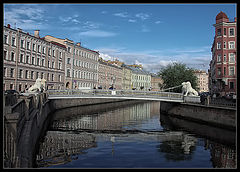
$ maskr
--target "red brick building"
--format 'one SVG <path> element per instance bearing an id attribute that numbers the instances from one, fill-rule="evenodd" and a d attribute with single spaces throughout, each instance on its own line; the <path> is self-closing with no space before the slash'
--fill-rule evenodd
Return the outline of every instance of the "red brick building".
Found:
<path id="1" fill-rule="evenodd" d="M 212 60 L 210 61 L 209 78 L 209 89 L 211 93 L 218 93 L 222 96 L 231 93 L 236 94 L 236 79 L 237 69 L 236 65 L 237 51 L 237 29 L 236 27 L 237 19 L 235 16 L 234 21 L 231 22 L 225 13 L 221 12 L 216 16 L 216 22 L 213 26 L 215 27 L 215 35 L 211 50 L 212 52 Z"/>

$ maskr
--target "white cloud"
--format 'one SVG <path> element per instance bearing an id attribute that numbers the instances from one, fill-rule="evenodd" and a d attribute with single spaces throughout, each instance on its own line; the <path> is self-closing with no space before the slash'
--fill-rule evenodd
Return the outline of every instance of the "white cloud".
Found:
<path id="1" fill-rule="evenodd" d="M 16 27 L 24 30 L 43 29 L 47 27 L 47 25 L 42 23 L 41 25 L 40 23 L 45 20 L 44 17 L 44 10 L 41 9 L 36 6 L 32 7 L 30 6 L 18 7 L 17 5 L 17 8 L 6 8 L 6 6 L 5 5 L 4 12 L 4 24 L 11 24 L 13 27 L 16 23 Z"/>
<path id="2" fill-rule="evenodd" d="M 149 18 L 151 16 L 149 14 L 145 13 L 139 13 L 135 15 L 136 17 L 142 19 L 140 20 L 145 20 Z"/>
<path id="3" fill-rule="evenodd" d="M 130 19 L 127 21 L 133 23 L 137 22 L 135 19 Z"/>
<path id="4" fill-rule="evenodd" d="M 118 35 L 115 33 L 106 31 L 98 30 L 91 30 L 87 31 L 81 32 L 78 34 L 81 36 L 96 37 L 112 37 Z"/>
<path id="5" fill-rule="evenodd" d="M 82 28 L 87 29 L 91 29 L 89 30 L 93 29 L 96 29 L 100 27 L 100 24 L 95 22 L 90 21 L 86 21 L 85 23 L 84 21 Z"/>
<path id="6" fill-rule="evenodd" d="M 126 12 L 122 12 L 118 13 L 114 13 L 113 15 L 115 16 L 124 18 L 129 17 L 128 13 Z"/>
<path id="7" fill-rule="evenodd" d="M 155 25 L 156 24 L 164 23 L 162 21 L 155 21 Z"/>
<path id="8" fill-rule="evenodd" d="M 107 61 L 108 60 L 113 60 L 115 58 L 107 54 L 101 53 L 99 53 L 99 57 L 100 57 Z"/>

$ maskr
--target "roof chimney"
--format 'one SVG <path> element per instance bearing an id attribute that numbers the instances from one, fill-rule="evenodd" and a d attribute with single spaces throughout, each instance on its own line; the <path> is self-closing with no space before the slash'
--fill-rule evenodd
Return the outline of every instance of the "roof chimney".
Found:
<path id="1" fill-rule="evenodd" d="M 8 24 L 7 27 L 10 28 L 10 24 Z"/>
<path id="2" fill-rule="evenodd" d="M 35 30 L 34 32 L 34 36 L 38 38 L 40 38 L 39 33 L 40 30 Z"/>
<path id="3" fill-rule="evenodd" d="M 79 42 L 75 44 L 78 46 L 81 46 L 81 43 Z"/>

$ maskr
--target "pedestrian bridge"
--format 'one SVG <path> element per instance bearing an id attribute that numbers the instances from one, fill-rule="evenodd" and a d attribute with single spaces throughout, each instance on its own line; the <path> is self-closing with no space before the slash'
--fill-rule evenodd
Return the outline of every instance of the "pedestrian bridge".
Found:
<path id="1" fill-rule="evenodd" d="M 79 98 L 83 99 L 88 98 L 92 98 L 113 99 L 122 99 L 141 100 L 162 101 L 173 102 L 186 102 L 186 97 L 185 95 L 184 97 L 182 93 L 169 92 L 155 91 L 146 91 L 126 90 L 111 90 L 91 89 L 80 89 L 76 90 L 49 90 L 47 91 L 49 96 L 48 99 L 72 99 Z M 189 98 L 191 98 L 193 102 L 196 102 L 196 99 L 199 99 L 199 96 L 187 96 L 189 101 Z"/>

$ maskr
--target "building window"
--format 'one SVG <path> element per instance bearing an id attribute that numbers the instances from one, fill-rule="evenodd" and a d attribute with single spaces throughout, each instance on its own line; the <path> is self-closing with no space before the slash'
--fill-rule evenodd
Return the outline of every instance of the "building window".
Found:
<path id="1" fill-rule="evenodd" d="M 67 69 L 67 77 L 70 77 L 70 69 Z"/>
<path id="2" fill-rule="evenodd" d="M 31 79 L 33 79 L 34 73 L 34 71 L 31 71 Z"/>
<path id="3" fill-rule="evenodd" d="M 71 48 L 69 46 L 68 48 L 68 52 L 70 53 L 71 52 Z"/>
<path id="4" fill-rule="evenodd" d="M 33 42 L 32 50 L 35 51 L 36 46 L 35 45 Z"/>
<path id="5" fill-rule="evenodd" d="M 30 42 L 27 42 L 27 48 L 29 51 L 30 47 Z"/>
<path id="6" fill-rule="evenodd" d="M 36 72 L 36 80 L 39 76 L 39 72 Z"/>
<path id="7" fill-rule="evenodd" d="M 226 49 L 226 42 L 224 42 L 223 48 Z"/>
<path id="8" fill-rule="evenodd" d="M 234 89 L 234 82 L 230 82 L 229 85 L 230 83 L 230 87 L 228 88 L 233 89 Z"/>
<path id="9" fill-rule="evenodd" d="M 7 60 L 7 52 L 8 51 L 4 50 L 4 55 L 3 53 L 4 59 L 5 60 Z"/>
<path id="10" fill-rule="evenodd" d="M 20 54 L 20 63 L 21 63 L 25 62 L 23 60 L 23 54 Z"/>
<path id="11" fill-rule="evenodd" d="M 229 49 L 235 49 L 235 42 L 234 41 L 230 41 L 229 44 Z"/>
<path id="12" fill-rule="evenodd" d="M 60 61 L 59 64 L 58 69 L 62 69 L 62 63 Z"/>
<path id="13" fill-rule="evenodd" d="M 221 62 L 221 56 L 220 53 L 217 57 L 217 62 Z"/>
<path id="14" fill-rule="evenodd" d="M 39 67 L 40 63 L 40 58 L 37 58 L 37 64 Z"/>
<path id="15" fill-rule="evenodd" d="M 8 44 L 8 35 L 4 35 L 4 43 L 7 44 Z"/>
<path id="16" fill-rule="evenodd" d="M 217 36 L 221 36 L 221 28 L 220 28 L 218 29 L 217 30 Z"/>
<path id="17" fill-rule="evenodd" d="M 70 64 L 70 58 L 67 58 L 67 64 Z"/>
<path id="18" fill-rule="evenodd" d="M 55 50 L 53 50 L 53 57 L 55 57 Z"/>
<path id="19" fill-rule="evenodd" d="M 24 48 L 24 40 L 21 40 L 21 48 Z"/>
<path id="20" fill-rule="evenodd" d="M 218 68 L 218 74 L 220 77 L 221 73 L 221 68 Z"/>
<path id="21" fill-rule="evenodd" d="M 223 61 L 226 62 L 226 54 L 224 54 L 224 56 Z"/>
<path id="22" fill-rule="evenodd" d="M 16 41 L 15 43 L 15 37 L 12 37 L 12 46 L 15 46 Z"/>
<path id="23" fill-rule="evenodd" d="M 41 48 L 39 44 L 37 50 L 38 48 L 38 52 L 40 52 Z"/>
<path id="24" fill-rule="evenodd" d="M 226 35 L 226 28 L 224 28 L 224 35 Z"/>
<path id="25" fill-rule="evenodd" d="M 235 67 L 234 66 L 230 66 L 229 69 L 229 75 L 231 76 L 235 75 Z"/>
<path id="26" fill-rule="evenodd" d="M 53 60 L 52 65 L 52 67 L 53 69 L 55 64 Z"/>
<path id="27" fill-rule="evenodd" d="M 45 78 L 44 77 L 44 73 L 42 71 L 41 73 L 41 79 Z"/>
<path id="28" fill-rule="evenodd" d="M 23 78 L 23 70 L 21 68 L 19 71 L 19 78 Z"/>
<path id="29" fill-rule="evenodd" d="M 61 82 L 61 75 L 58 76 L 58 81 Z"/>
<path id="30" fill-rule="evenodd" d="M 229 53 L 229 62 L 234 63 L 235 61 L 235 54 L 233 53 Z"/>
<path id="31" fill-rule="evenodd" d="M 226 74 L 226 67 L 224 67 L 224 77 Z"/>
<path id="32" fill-rule="evenodd" d="M 8 68 L 4 67 L 4 77 L 7 77 L 7 69 Z"/>
<path id="33" fill-rule="evenodd" d="M 28 79 L 28 70 L 26 70 L 25 73 L 25 79 Z"/>
<path id="34" fill-rule="evenodd" d="M 235 35 L 234 30 L 234 28 L 230 28 L 229 31 L 229 36 L 234 36 Z"/>
<path id="35" fill-rule="evenodd" d="M 42 59 L 42 64 L 40 65 L 45 66 L 45 59 Z"/>
<path id="36" fill-rule="evenodd" d="M 11 54 L 11 61 L 15 61 L 14 60 L 15 55 L 13 51 Z"/>
<path id="37" fill-rule="evenodd" d="M 45 54 L 45 47 L 42 48 L 42 53 Z"/>
<path id="38" fill-rule="evenodd" d="M 48 72 L 47 77 L 48 82 L 50 79 L 50 74 Z"/>
<path id="39" fill-rule="evenodd" d="M 219 41 L 217 44 L 217 49 L 221 49 L 221 43 Z"/>
<path id="40" fill-rule="evenodd" d="M 59 52 L 59 59 L 62 59 L 62 52 Z"/>
<path id="41" fill-rule="evenodd" d="M 52 74 L 52 81 L 54 81 L 54 74 Z"/>
<path id="42" fill-rule="evenodd" d="M 26 62 L 28 65 L 29 61 L 29 57 L 30 56 L 26 55 Z"/>
<path id="43" fill-rule="evenodd" d="M 32 64 L 33 66 L 35 62 L 35 58 L 33 57 L 32 57 Z"/>
<path id="44" fill-rule="evenodd" d="M 21 92 L 22 85 L 20 83 L 19 86 L 19 92 Z"/>

